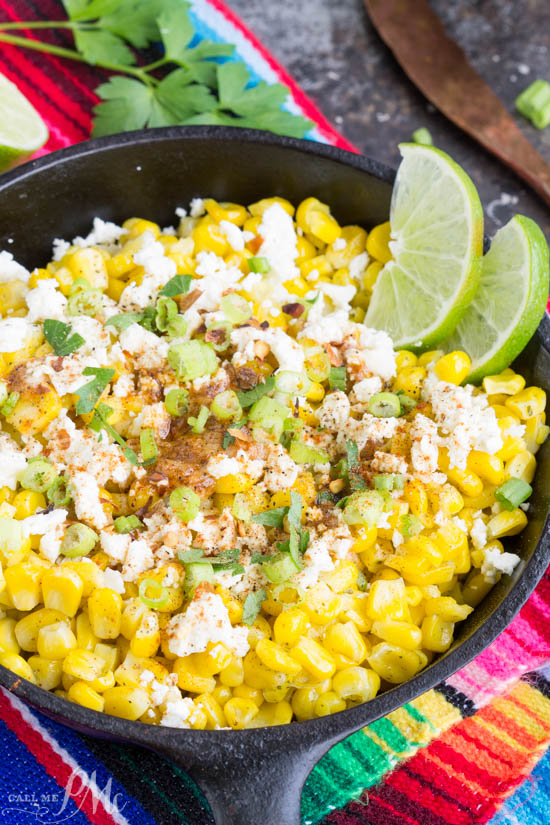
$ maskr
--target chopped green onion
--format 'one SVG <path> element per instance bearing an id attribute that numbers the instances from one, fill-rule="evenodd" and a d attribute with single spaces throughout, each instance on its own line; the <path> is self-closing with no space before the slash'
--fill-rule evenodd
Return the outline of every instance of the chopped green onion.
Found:
<path id="1" fill-rule="evenodd" d="M 408 396 L 401 392 L 396 393 L 399 399 L 401 409 L 400 414 L 405 415 L 406 414 L 416 407 L 418 402 L 414 399 Z"/>
<path id="2" fill-rule="evenodd" d="M 162 332 L 166 331 L 171 320 L 175 318 L 178 314 L 178 307 L 175 301 L 168 297 L 162 296 L 157 299 L 156 306 L 155 323 L 158 329 Z"/>
<path id="3" fill-rule="evenodd" d="M 188 391 L 182 388 L 171 388 L 166 395 L 164 403 L 166 409 L 169 414 L 175 417 L 182 416 L 188 407 Z"/>
<path id="4" fill-rule="evenodd" d="M 237 493 L 234 498 L 231 508 L 232 513 L 235 518 L 246 523 L 250 521 L 251 517 L 250 501 L 244 493 Z"/>
<path id="5" fill-rule="evenodd" d="M 344 366 L 336 367 L 331 365 L 328 378 L 330 388 L 333 389 L 345 391 L 347 386 L 346 371 L 346 367 Z"/>
<path id="6" fill-rule="evenodd" d="M 151 428 L 143 428 L 140 433 L 140 446 L 143 464 L 147 465 L 155 462 L 158 456 L 158 450 L 154 435 L 154 430 Z"/>
<path id="7" fill-rule="evenodd" d="M 387 392 L 380 392 L 372 396 L 368 402 L 368 407 L 371 414 L 377 417 L 398 417 L 401 413 L 401 406 L 400 399 L 396 394 Z"/>
<path id="8" fill-rule="evenodd" d="M 140 600 L 148 607 L 159 609 L 167 605 L 169 594 L 167 588 L 163 586 L 161 582 L 151 578 L 146 578 L 141 580 L 138 591 Z"/>
<path id="9" fill-rule="evenodd" d="M 404 476 L 400 474 L 382 474 L 374 477 L 374 489 L 380 491 L 402 490 L 404 486 Z"/>
<path id="10" fill-rule="evenodd" d="M 532 494 L 533 490 L 531 486 L 526 482 L 517 478 L 511 478 L 495 490 L 495 499 L 500 502 L 505 509 L 512 510 L 516 508 L 528 498 Z"/>
<path id="11" fill-rule="evenodd" d="M 382 514 L 384 507 L 384 499 L 380 492 L 372 490 L 354 492 L 347 499 L 343 513 L 343 519 L 348 524 L 358 524 L 370 527 L 375 526 Z"/>
<path id="12" fill-rule="evenodd" d="M 275 377 L 275 387 L 277 391 L 286 394 L 296 396 L 305 396 L 311 387 L 311 382 L 305 372 L 296 372 L 285 370 L 277 373 Z"/>
<path id="13" fill-rule="evenodd" d="M 239 418 L 242 414 L 242 408 L 236 393 L 232 390 L 226 390 L 216 395 L 211 404 L 211 411 L 218 419 L 225 420 L 233 418 Z"/>
<path id="14" fill-rule="evenodd" d="M 5 381 L 0 381 L 0 405 L 4 405 L 3 404 L 6 400 L 8 396 L 8 390 L 7 385 Z"/>
<path id="15" fill-rule="evenodd" d="M 296 440 L 293 440 L 290 445 L 289 453 L 292 460 L 299 464 L 324 464 L 329 463 L 329 457 L 326 453 L 319 451 L 304 443 Z"/>
<path id="16" fill-rule="evenodd" d="M 209 417 L 210 411 L 208 407 L 201 405 L 198 416 L 195 417 L 193 416 L 188 417 L 187 422 L 195 434 L 199 434 L 203 432 L 205 428 L 206 423 Z"/>
<path id="17" fill-rule="evenodd" d="M 318 382 L 323 382 L 328 379 L 331 371 L 330 361 L 328 355 L 320 348 L 318 352 L 314 352 L 309 355 L 306 353 L 305 365 L 304 363 L 306 373 L 311 381 Z"/>
<path id="18" fill-rule="evenodd" d="M 180 380 L 189 381 L 216 372 L 218 365 L 218 360 L 211 346 L 203 341 L 191 340 L 172 345 L 168 351 L 168 363 L 175 372 Z"/>
<path id="19" fill-rule="evenodd" d="M 177 275 L 170 279 L 162 289 L 159 294 L 162 296 L 173 297 L 182 294 L 186 294 L 188 291 L 192 280 L 192 276 L 188 274 L 184 275 Z"/>
<path id="20" fill-rule="evenodd" d="M 88 291 L 92 288 L 90 283 L 87 279 L 82 277 L 77 277 L 72 283 L 69 290 L 69 297 L 83 291 Z"/>
<path id="21" fill-rule="evenodd" d="M 205 336 L 205 341 L 211 345 L 217 353 L 226 350 L 230 344 L 231 340 L 231 334 L 233 327 L 231 323 L 227 321 L 219 321 L 208 324 Z"/>
<path id="22" fill-rule="evenodd" d="M 181 521 L 188 522 L 195 518 L 199 511 L 200 507 L 200 497 L 190 487 L 184 486 L 173 490 L 170 496 L 169 502 L 171 508 L 175 514 Z"/>
<path id="23" fill-rule="evenodd" d="M 77 557 L 87 555 L 93 549 L 99 538 L 96 532 L 85 524 L 79 523 L 73 523 L 67 529 L 60 547 L 60 553 L 68 557 Z"/>
<path id="24" fill-rule="evenodd" d="M 194 591 L 199 584 L 203 582 L 214 582 L 214 569 L 211 563 L 204 561 L 195 563 L 189 563 L 185 565 L 185 570 L 184 593 L 187 598 L 191 598 Z"/>
<path id="25" fill-rule="evenodd" d="M 234 292 L 222 297 L 220 301 L 220 306 L 226 317 L 232 324 L 240 324 L 244 323 L 250 319 L 252 315 L 252 309 L 249 302 Z"/>
<path id="26" fill-rule="evenodd" d="M 1 406 L 0 409 L 0 413 L 7 418 L 11 414 L 15 407 L 20 397 L 20 393 L 16 391 L 12 391 L 7 397 L 7 398 Z"/>
<path id="27" fill-rule="evenodd" d="M 77 292 L 69 297 L 67 304 L 67 314 L 70 316 L 77 316 L 81 315 L 94 316 L 102 309 L 102 293 L 100 289 L 89 289 Z"/>
<path id="28" fill-rule="evenodd" d="M 297 572 L 297 568 L 291 556 L 287 553 L 281 553 L 276 560 L 262 564 L 262 570 L 268 579 L 275 584 L 279 584 L 286 581 Z"/>
<path id="29" fill-rule="evenodd" d="M 412 137 L 413 142 L 418 144 L 429 145 L 433 145 L 433 140 L 431 134 L 427 128 L 423 127 L 417 129 L 413 132 Z"/>
<path id="30" fill-rule="evenodd" d="M 63 507 L 70 503 L 71 497 L 68 484 L 68 480 L 63 476 L 58 476 L 48 489 L 46 494 L 48 501 L 56 507 Z"/>
<path id="31" fill-rule="evenodd" d="M 25 469 L 19 479 L 21 486 L 25 489 L 41 493 L 46 492 L 53 483 L 57 476 L 57 472 L 52 464 L 48 459 L 41 457 L 30 458 Z"/>
<path id="32" fill-rule="evenodd" d="M 250 271 L 254 273 L 259 273 L 264 274 L 270 271 L 271 267 L 267 257 L 259 257 L 250 257 L 247 261 Z"/>
<path id="33" fill-rule="evenodd" d="M 23 535 L 20 521 L 9 518 L 2 518 L 0 521 L 0 551 L 5 559 L 9 561 L 9 557 L 20 550 L 23 540 Z"/>
<path id="34" fill-rule="evenodd" d="M 515 104 L 519 112 L 532 122 L 536 128 L 541 129 L 547 127 L 550 123 L 550 83 L 542 79 L 537 79 L 517 97 Z"/>
<path id="35" fill-rule="evenodd" d="M 414 514 L 408 514 L 401 516 L 401 531 L 404 537 L 411 537 L 419 534 L 423 529 L 423 524 L 419 517 Z"/>
<path id="36" fill-rule="evenodd" d="M 243 624 L 250 626 L 253 624 L 260 611 L 262 602 L 267 599 L 267 595 L 265 589 L 261 589 L 261 590 L 249 593 L 244 601 L 242 619 Z"/>
<path id="37" fill-rule="evenodd" d="M 172 339 L 184 337 L 187 331 L 188 324 L 182 315 L 177 315 L 168 322 L 166 332 L 167 336 Z"/>
<path id="38" fill-rule="evenodd" d="M 178 551 L 178 558 L 183 564 L 187 564 L 201 562 L 205 561 L 204 556 L 204 552 L 203 548 L 192 547 L 188 550 L 182 551 Z"/>
<path id="39" fill-rule="evenodd" d="M 257 401 L 252 406 L 249 413 L 249 420 L 256 422 L 261 422 L 267 418 L 276 418 L 281 420 L 281 424 L 290 414 L 290 409 L 286 406 L 264 395 Z"/>
<path id="40" fill-rule="evenodd" d="M 139 518 L 135 515 L 131 515 L 129 516 L 120 516 L 114 520 L 114 526 L 116 531 L 121 534 L 127 534 L 143 527 L 143 524 Z"/>

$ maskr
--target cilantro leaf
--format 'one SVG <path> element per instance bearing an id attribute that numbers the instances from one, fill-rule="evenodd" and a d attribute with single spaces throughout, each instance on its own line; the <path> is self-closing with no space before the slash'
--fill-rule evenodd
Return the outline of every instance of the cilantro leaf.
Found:
<path id="1" fill-rule="evenodd" d="M 337 367 L 331 366 L 328 379 L 330 388 L 333 389 L 345 391 L 346 389 L 346 367 L 344 366 Z"/>
<path id="2" fill-rule="evenodd" d="M 99 27 L 118 35 L 128 41 L 136 48 L 142 48 L 153 42 L 161 40 L 161 35 L 159 30 L 158 19 L 165 10 L 177 6 L 187 8 L 188 4 L 183 0 L 119 0 L 111 10 L 102 11 L 98 23 Z M 106 1 L 99 0 L 100 3 Z"/>
<path id="3" fill-rule="evenodd" d="M 302 507 L 302 496 L 298 493 L 291 491 L 290 494 L 291 500 L 291 504 L 288 510 L 287 515 L 288 521 L 290 526 L 299 529 L 301 523 Z"/>
<path id="4" fill-rule="evenodd" d="M 194 35 L 194 29 L 185 6 L 175 4 L 170 8 L 165 9 L 157 18 L 157 23 L 165 52 L 165 57 L 171 60 L 177 60 Z"/>
<path id="5" fill-rule="evenodd" d="M 205 560 L 204 555 L 204 550 L 201 548 L 192 548 L 185 551 L 178 551 L 178 558 L 182 563 L 186 564 L 193 563 L 197 563 Z"/>
<path id="6" fill-rule="evenodd" d="M 188 292 L 192 279 L 192 275 L 176 275 L 168 281 L 159 293 L 160 296 L 173 297 L 181 294 L 185 294 Z"/>
<path id="7" fill-rule="evenodd" d="M 347 463 L 348 467 L 347 470 L 350 486 L 352 491 L 357 491 L 367 489 L 367 484 L 361 476 L 360 471 L 359 451 L 356 442 L 346 437 L 345 447 L 346 445 Z"/>
<path id="8" fill-rule="evenodd" d="M 144 318 L 143 313 L 131 312 L 122 313 L 112 316 L 105 322 L 104 326 L 113 325 L 118 331 L 122 332 L 134 323 L 138 323 Z"/>
<path id="9" fill-rule="evenodd" d="M 310 536 L 310 530 L 304 530 L 300 532 L 299 549 L 300 553 L 303 555 L 307 549 L 309 544 Z"/>
<path id="10" fill-rule="evenodd" d="M 252 515 L 251 520 L 257 523 L 262 524 L 265 526 L 278 527 L 283 527 L 284 519 L 289 509 L 287 506 L 285 506 L 262 512 Z"/>
<path id="11" fill-rule="evenodd" d="M 256 386 L 249 390 L 236 393 L 242 408 L 247 408 L 253 405 L 254 403 L 274 389 L 275 385 L 275 380 L 273 376 L 268 376 L 265 382 L 257 384 Z"/>
<path id="12" fill-rule="evenodd" d="M 94 30 L 89 31 L 76 29 L 74 32 L 75 42 L 78 50 L 90 65 L 107 62 L 115 63 L 121 66 L 127 66 L 135 64 L 135 55 L 125 44 L 121 38 L 111 32 Z"/>
<path id="13" fill-rule="evenodd" d="M 248 594 L 243 605 L 243 611 L 242 622 L 247 625 L 251 626 L 259 614 L 261 608 L 261 604 L 267 597 L 265 589 L 261 589 L 261 590 L 254 592 Z"/>
<path id="14" fill-rule="evenodd" d="M 277 558 L 277 554 L 269 554 L 253 553 L 250 560 L 253 563 L 263 563 L 271 561 Z"/>
<path id="15" fill-rule="evenodd" d="M 76 405 L 76 413 L 79 415 L 89 413 L 93 410 L 99 398 L 115 374 L 115 369 L 103 368 L 86 367 L 83 371 L 83 376 L 95 376 L 92 380 L 75 391 L 79 398 Z"/>
<path id="16" fill-rule="evenodd" d="M 222 444 L 222 448 L 225 450 L 230 446 L 235 443 L 236 439 L 228 430 L 226 430 L 223 437 Z M 241 429 L 245 426 L 246 422 L 245 418 L 240 420 L 232 423 L 230 429 Z"/>
<path id="17" fill-rule="evenodd" d="M 109 134 L 118 131 L 125 131 L 138 129 L 148 126 L 155 126 L 174 125 L 178 123 L 178 117 L 165 106 L 162 100 L 157 97 L 156 89 L 148 86 L 137 79 L 115 76 L 97 88 L 95 93 L 104 101 L 93 108 L 96 115 L 94 122 L 93 135 L 98 136 Z"/>
<path id="18" fill-rule="evenodd" d="M 113 410 L 109 405 L 101 402 L 97 405 L 92 419 L 88 426 L 94 431 L 100 434 L 99 441 L 102 435 L 101 430 L 104 429 L 122 449 L 124 455 L 131 464 L 136 465 L 139 463 L 135 451 L 130 448 L 122 436 L 107 422 L 107 418 L 112 414 Z"/>
<path id="19" fill-rule="evenodd" d="M 52 347 L 57 356 L 67 356 L 78 350 L 85 342 L 83 337 L 76 333 L 71 334 L 72 330 L 71 326 L 60 321 L 52 319 L 46 319 L 43 323 L 43 329 L 45 338 Z"/>

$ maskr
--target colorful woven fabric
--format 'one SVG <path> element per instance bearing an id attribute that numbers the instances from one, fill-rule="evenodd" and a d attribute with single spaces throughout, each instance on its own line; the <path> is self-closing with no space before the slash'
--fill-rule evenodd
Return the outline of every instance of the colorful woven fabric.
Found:
<path id="1" fill-rule="evenodd" d="M 540 825 L 547 822 L 550 805 L 550 759 L 542 756 L 550 743 L 550 673 L 539 670 L 550 658 L 550 578 L 548 574 L 510 627 L 483 654 L 447 682 L 339 744 L 319 764 L 306 783 L 302 803 L 303 824 L 364 825 L 472 825 L 476 823 Z M 201 792 L 181 769 L 148 752 L 79 735 L 38 714 L 7 693 L 0 692 L 0 723 L 3 747 L 0 753 L 0 821 L 13 825 L 48 825 L 68 820 L 75 825 L 169 825 L 211 825 L 212 820 Z M 4 45 L 0 50 L 0 70 L 16 84 L 47 120 L 51 136 L 44 153 L 89 137 L 92 106 L 98 101 L 92 90 L 108 75 L 104 71 Z M 291 91 L 287 108 L 303 113 L 317 124 L 308 137 L 353 150 L 249 31 L 220 0 L 192 0 L 193 18 L 199 35 L 236 44 L 237 57 L 245 61 L 257 79 L 284 82 Z M 64 10 L 57 0 L 0 0 L 0 13 L 5 20 L 61 18 Z M 62 47 L 70 44 L 69 34 L 53 33 L 40 36 Z"/>

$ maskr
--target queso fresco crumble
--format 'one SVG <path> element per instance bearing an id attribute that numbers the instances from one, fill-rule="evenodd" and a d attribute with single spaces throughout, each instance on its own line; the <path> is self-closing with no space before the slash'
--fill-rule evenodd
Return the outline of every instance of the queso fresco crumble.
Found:
<path id="1" fill-rule="evenodd" d="M 246 207 L 197 198 L 176 213 L 178 227 L 161 228 L 150 220 L 131 218 L 119 226 L 96 218 L 89 236 L 54 241 L 53 261 L 29 272 L 6 251 L 0 254 L 0 663 L 26 679 L 88 708 L 151 724 L 210 729 L 273 725 L 325 715 L 371 699 L 381 688 L 410 679 L 452 643 L 454 631 L 502 575 L 512 573 L 520 559 L 500 541 L 525 527 L 537 449 L 547 436 L 544 392 L 511 370 L 484 379 L 483 388 L 461 385 L 471 366 L 467 353 L 395 351 L 389 336 L 362 323 L 376 277 L 389 256 L 387 224 L 367 232 L 358 226 L 340 226 L 325 205 L 310 197 L 297 206 L 274 196 Z"/>

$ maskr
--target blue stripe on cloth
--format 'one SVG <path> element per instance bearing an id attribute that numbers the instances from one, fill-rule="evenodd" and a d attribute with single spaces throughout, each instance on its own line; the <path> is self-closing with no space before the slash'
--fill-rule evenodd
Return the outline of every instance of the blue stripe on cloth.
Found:
<path id="1" fill-rule="evenodd" d="M 498 812 L 487 825 L 548 825 L 550 818 L 550 750 L 546 754 L 536 766 L 530 776 L 525 780 L 514 794 L 509 798 Z"/>
<path id="2" fill-rule="evenodd" d="M 138 822 L 142 825 L 157 825 L 156 820 L 131 796 L 123 785 L 118 782 L 102 763 L 92 755 L 77 732 L 61 725 L 32 709 L 31 714 L 36 717 L 39 723 L 68 753 L 88 776 L 93 776 L 100 791 L 104 791 L 111 780 L 108 797 L 112 801 L 118 793 L 118 809 L 131 825 Z M 5 772 L 0 762 L 0 774 L 4 782 Z M 21 748 L 32 758 L 26 749 L 18 743 Z M 24 825 L 14 819 L 14 825 Z M 71 819 L 70 822 L 76 824 L 77 820 Z M 34 787 L 42 787 L 37 782 Z M 89 823 L 84 816 L 83 822 Z M 35 817 L 33 825 L 38 823 Z M 57 783 L 53 784 L 58 789 Z"/>
<path id="3" fill-rule="evenodd" d="M 64 800 L 64 793 L 57 783 L 4 723 L 0 721 L 0 736 L 2 743 L 0 754 L 0 821 L 6 825 L 36 825 L 42 823 L 54 824 L 66 820 L 73 825 L 89 825 L 89 820 L 77 807 L 72 799 Z"/>

